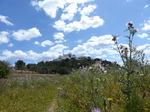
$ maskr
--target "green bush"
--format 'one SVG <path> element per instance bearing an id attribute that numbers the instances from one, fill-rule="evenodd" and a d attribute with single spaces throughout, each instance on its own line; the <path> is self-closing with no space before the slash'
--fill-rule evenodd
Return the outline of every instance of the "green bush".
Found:
<path id="1" fill-rule="evenodd" d="M 65 75 L 70 74 L 70 70 L 66 67 L 60 67 L 57 72 L 62 75 Z"/>
<path id="2" fill-rule="evenodd" d="M 10 74 L 10 71 L 8 67 L 7 63 L 0 61 L 0 78 L 8 78 Z"/>

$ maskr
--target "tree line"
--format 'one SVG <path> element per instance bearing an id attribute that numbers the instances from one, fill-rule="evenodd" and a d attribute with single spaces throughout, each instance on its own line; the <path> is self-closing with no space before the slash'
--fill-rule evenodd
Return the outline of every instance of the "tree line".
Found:
<path id="1" fill-rule="evenodd" d="M 106 60 L 102 60 L 98 58 L 93 59 L 90 57 L 86 58 L 85 58 L 78 60 L 74 58 L 70 59 L 65 59 L 58 61 L 45 61 L 45 62 L 43 61 L 39 62 L 36 64 L 34 64 L 30 63 L 26 65 L 24 61 L 22 60 L 18 60 L 15 64 L 16 69 L 19 70 L 25 70 L 34 71 L 41 74 L 62 74 L 60 75 L 67 74 L 71 74 L 69 73 L 73 70 L 79 69 L 81 67 L 85 67 L 90 66 L 98 61 L 101 61 L 104 66 L 107 65 L 112 66 L 114 63 L 111 62 Z"/>

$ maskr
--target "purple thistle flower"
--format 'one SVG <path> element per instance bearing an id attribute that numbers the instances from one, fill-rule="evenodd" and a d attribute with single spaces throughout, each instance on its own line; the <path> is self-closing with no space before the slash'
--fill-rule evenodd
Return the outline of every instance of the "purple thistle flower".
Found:
<path id="1" fill-rule="evenodd" d="M 91 111 L 94 112 L 100 112 L 102 111 L 98 108 L 95 108 Z"/>
<path id="2" fill-rule="evenodd" d="M 131 21 L 127 23 L 126 26 L 128 26 L 132 27 L 133 26 L 133 22 Z"/>
<path id="3" fill-rule="evenodd" d="M 138 29 L 134 29 L 135 34 L 137 31 L 138 33 Z"/>
<path id="4" fill-rule="evenodd" d="M 56 89 L 60 90 L 63 89 L 59 87 Z"/>

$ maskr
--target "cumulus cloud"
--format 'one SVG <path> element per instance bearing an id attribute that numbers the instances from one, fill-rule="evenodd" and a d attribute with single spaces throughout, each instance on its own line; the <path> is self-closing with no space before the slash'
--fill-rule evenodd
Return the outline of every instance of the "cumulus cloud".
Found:
<path id="1" fill-rule="evenodd" d="M 53 42 L 49 40 L 46 40 L 42 42 L 41 45 L 43 47 L 49 46 L 53 45 Z"/>
<path id="2" fill-rule="evenodd" d="M 149 6 L 149 5 L 145 5 L 144 8 L 150 7 Z"/>
<path id="3" fill-rule="evenodd" d="M 63 20 L 60 20 L 56 21 L 54 25 L 52 26 L 55 28 L 59 31 L 69 32 L 76 31 L 85 30 L 89 28 L 96 28 L 103 25 L 104 24 L 104 20 L 102 19 L 98 16 L 90 17 L 86 16 L 82 16 L 80 21 L 74 21 L 71 23 L 66 24 Z"/>
<path id="4" fill-rule="evenodd" d="M 141 38 L 149 37 L 148 36 L 148 34 L 147 33 L 144 33 L 136 35 Z"/>
<path id="5" fill-rule="evenodd" d="M 50 51 L 55 52 L 62 53 L 64 49 L 68 48 L 68 47 L 62 44 L 59 44 L 50 48 Z"/>
<path id="6" fill-rule="evenodd" d="M 26 40 L 31 40 L 32 38 L 36 38 L 42 36 L 39 30 L 35 27 L 32 28 L 27 30 L 25 30 L 21 29 L 17 31 L 15 31 L 12 33 L 12 37 L 13 36 L 15 40 L 21 41 Z"/>
<path id="7" fill-rule="evenodd" d="M 141 29 L 145 31 L 150 30 L 150 17 L 149 20 L 146 20 L 143 25 L 144 27 Z"/>
<path id="8" fill-rule="evenodd" d="M 11 43 L 7 46 L 9 47 L 13 47 L 15 45 Z"/>
<path id="9" fill-rule="evenodd" d="M 78 47 L 73 48 L 71 52 L 76 54 L 80 54 L 81 56 L 81 54 L 92 55 L 92 54 L 96 55 L 100 55 L 103 53 L 101 52 L 106 52 L 110 54 L 116 54 L 112 48 L 112 45 L 115 44 L 111 41 L 112 37 L 111 35 L 106 35 L 102 36 L 98 36 L 100 37 L 94 36 L 93 36 L 85 43 L 81 45 L 76 46 Z"/>
<path id="10" fill-rule="evenodd" d="M 20 50 L 17 50 L 13 52 L 11 51 L 5 50 L 2 52 L 2 56 L 0 56 L 0 57 L 2 60 L 6 60 L 19 59 L 26 59 L 27 58 L 27 54 L 24 52 Z"/>
<path id="11" fill-rule="evenodd" d="M 34 42 L 35 45 L 39 45 L 41 43 L 37 41 Z"/>
<path id="12" fill-rule="evenodd" d="M 67 4 L 71 4 L 68 6 L 69 7 L 64 10 L 67 11 L 70 10 L 71 11 L 71 13 L 67 13 L 67 15 L 71 16 L 69 17 L 74 16 L 71 14 L 73 14 L 72 11 L 74 12 L 75 10 L 76 12 L 75 8 L 73 8 L 70 7 L 72 6 L 74 7 L 77 4 L 83 4 L 87 2 L 94 1 L 92 0 L 45 0 L 41 1 L 43 0 L 37 1 L 38 0 L 33 0 L 31 3 L 31 5 L 37 9 L 38 10 L 43 9 L 46 14 L 47 15 L 52 18 L 55 18 L 58 10 L 60 7 L 60 9 L 64 9 L 64 8 Z M 62 15 L 62 18 L 64 19 L 68 19 L 70 18 L 66 18 L 66 15 Z M 69 9 L 71 8 L 72 9 L 71 10 Z"/>
<path id="13" fill-rule="evenodd" d="M 13 26 L 14 24 L 7 20 L 8 17 L 6 16 L 0 15 L 0 21 L 6 24 L 7 25 Z"/>
<path id="14" fill-rule="evenodd" d="M 150 48 L 150 44 L 145 44 L 143 45 L 139 46 L 138 45 L 137 50 L 144 50 L 148 48 Z"/>
<path id="15" fill-rule="evenodd" d="M 46 15 L 50 16 L 51 18 L 55 18 L 56 16 L 57 11 L 59 8 L 63 9 L 65 4 L 65 0 L 50 0 L 36 1 L 35 0 L 31 2 L 32 6 L 34 6 L 37 10 L 42 9 L 45 11 Z"/>
<path id="16" fill-rule="evenodd" d="M 64 40 L 63 36 L 64 38 L 64 34 L 60 32 L 58 33 L 57 33 L 53 35 L 54 39 L 57 39 Z"/>
<path id="17" fill-rule="evenodd" d="M 1 60 L 7 60 L 7 61 L 11 60 L 15 60 L 22 59 L 22 60 L 24 59 L 35 60 L 39 61 L 44 60 L 42 61 L 47 61 L 55 59 L 59 57 L 59 55 L 62 55 L 64 50 L 65 49 L 69 47 L 66 46 L 61 44 L 57 44 L 59 45 L 56 45 L 52 47 L 47 51 L 44 51 L 40 53 L 37 53 L 32 50 L 30 50 L 26 52 L 19 50 L 15 50 L 14 52 L 7 50 L 5 50 L 3 51 L 1 56 L 0 57 Z"/>
<path id="18" fill-rule="evenodd" d="M 9 33 L 5 31 L 1 31 L 3 32 L 0 32 L 0 44 L 4 43 L 8 43 L 9 42 L 9 38 L 8 37 Z"/>
<path id="19" fill-rule="evenodd" d="M 49 0 L 37 1 L 35 0 L 31 2 L 32 6 L 36 7 L 37 10 L 43 9 L 47 15 L 51 17 L 51 18 L 55 18 L 57 14 L 58 9 L 62 9 L 62 13 L 60 19 L 56 21 L 55 22 L 53 26 L 53 27 L 59 31 L 69 32 L 76 31 L 85 30 L 89 28 L 96 28 L 103 25 L 104 24 L 104 20 L 98 16 L 88 17 L 88 15 L 96 9 L 96 5 L 87 5 L 89 6 L 85 7 L 84 3 L 90 2 L 94 0 Z M 78 11 L 81 15 L 81 17 L 79 21 L 76 20 L 76 21 L 73 20 L 75 15 Z M 68 21 L 65 20 L 69 20 L 69 24 Z M 82 6 L 82 11 L 81 9 Z"/>
<path id="20" fill-rule="evenodd" d="M 74 3 L 69 5 L 62 11 L 65 12 L 61 15 L 61 19 L 64 20 L 72 20 L 75 14 L 78 10 L 77 11 L 78 7 L 77 4 Z"/>
<path id="21" fill-rule="evenodd" d="M 41 43 L 37 41 L 34 42 L 35 45 L 38 45 L 44 47 L 48 46 L 52 46 L 54 43 L 53 42 L 49 40 L 46 40 L 42 42 Z"/>
<path id="22" fill-rule="evenodd" d="M 96 9 L 96 5 L 88 5 L 88 6 L 83 8 L 80 12 L 80 14 L 84 15 L 88 15 L 95 10 L 93 9 Z"/>

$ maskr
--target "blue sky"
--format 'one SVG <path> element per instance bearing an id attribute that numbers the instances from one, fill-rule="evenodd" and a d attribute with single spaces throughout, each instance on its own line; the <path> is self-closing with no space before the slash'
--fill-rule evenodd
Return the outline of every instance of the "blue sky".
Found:
<path id="1" fill-rule="evenodd" d="M 140 31 L 135 35 L 134 44 L 139 50 L 144 50 L 148 59 L 150 59 L 150 1 L 148 0 L 0 0 L 0 60 L 8 61 L 12 64 L 18 60 L 23 60 L 27 63 L 36 63 L 40 61 L 49 61 L 58 58 L 60 55 L 70 53 L 74 54 L 78 56 L 89 56 L 93 58 L 99 58 L 108 60 L 113 62 L 117 60 L 120 64 L 120 59 L 118 54 L 113 48 L 114 44 L 111 40 L 113 35 L 121 35 L 118 42 L 126 44 L 127 42 L 126 38 L 123 35 L 126 28 L 126 22 L 133 21 L 135 27 Z"/>

